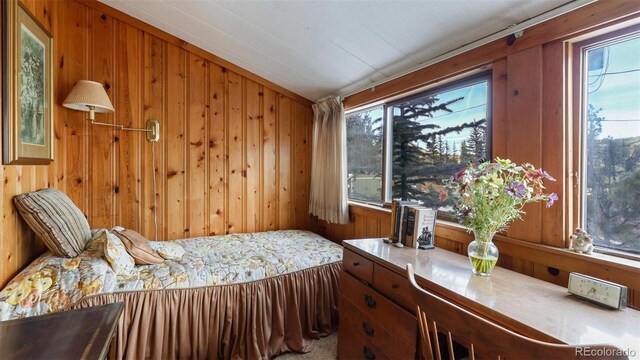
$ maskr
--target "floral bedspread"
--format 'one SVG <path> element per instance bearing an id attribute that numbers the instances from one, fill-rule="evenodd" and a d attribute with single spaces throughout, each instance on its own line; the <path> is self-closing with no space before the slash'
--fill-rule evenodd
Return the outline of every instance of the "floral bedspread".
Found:
<path id="1" fill-rule="evenodd" d="M 48 252 L 38 258 L 7 284 L 0 294 L 0 321 L 44 314 L 62 310 L 90 295 L 135 290 L 181 288 L 249 282 L 309 268 L 342 260 L 342 247 L 310 232 L 291 230 L 244 234 L 235 234 L 170 241 L 183 247 L 186 253 L 178 260 L 166 260 L 162 263 L 151 265 L 136 265 L 132 276 L 116 276 L 104 256 L 103 245 L 105 236 L 115 236 L 105 230 L 99 230 L 94 235 L 83 252 L 76 258 L 60 258 Z M 152 248 L 160 243 L 151 242 Z"/>

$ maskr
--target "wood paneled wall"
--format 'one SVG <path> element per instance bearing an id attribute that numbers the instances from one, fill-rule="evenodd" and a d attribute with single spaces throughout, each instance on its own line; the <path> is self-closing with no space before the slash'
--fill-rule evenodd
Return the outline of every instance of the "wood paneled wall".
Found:
<path id="1" fill-rule="evenodd" d="M 309 101 L 218 59 L 214 56 L 95 2 L 43 0 L 22 0 L 54 36 L 55 160 L 50 166 L 2 166 L 0 175 L 4 180 L 2 188 L 2 239 L 0 243 L 0 287 L 32 259 L 44 251 L 44 245 L 34 237 L 17 214 L 11 200 L 14 195 L 47 187 L 55 187 L 67 193 L 86 215 L 92 228 L 123 226 L 137 230 L 149 238 L 154 238 L 154 215 L 157 214 L 158 238 L 162 240 L 229 233 L 309 227 L 308 198 L 312 112 Z M 146 141 L 144 133 L 123 131 L 92 125 L 85 120 L 88 114 L 62 108 L 61 103 L 79 79 L 91 79 L 105 84 L 116 111 L 113 115 L 97 114 L 97 121 L 122 124 L 128 127 L 144 127 L 147 118 L 160 121 L 161 139 L 154 147 Z M 157 192 L 153 191 L 153 172 L 157 178 Z"/>
<path id="2" fill-rule="evenodd" d="M 503 40 L 497 41 L 346 98 L 344 106 L 357 107 L 406 91 L 415 89 L 476 68 L 492 66 L 492 150 L 494 156 L 511 159 L 519 163 L 529 162 L 542 167 L 555 177 L 558 181 L 546 184 L 549 191 L 558 193 L 560 199 L 549 210 L 542 204 L 530 204 L 525 209 L 527 214 L 522 221 L 515 221 L 509 228 L 507 234 L 496 239 L 501 255 L 498 265 L 566 287 L 569 272 L 576 271 L 621 283 L 632 289 L 629 302 L 636 308 L 640 307 L 640 296 L 634 295 L 640 291 L 640 268 L 637 261 L 618 259 L 614 261 L 603 260 L 607 256 L 593 257 L 563 251 L 567 237 L 574 228 L 571 217 L 573 178 L 568 162 L 570 148 L 566 146 L 569 136 L 567 102 L 567 82 L 570 78 L 566 65 L 565 40 L 614 23 L 637 21 L 640 7 L 637 1 L 604 2 L 599 1 L 527 30 L 511 47 Z M 332 225 L 312 219 L 312 230 L 337 242 L 347 239 L 390 236 L 390 211 L 363 205 L 350 206 L 351 223 L 347 225 Z M 437 246 L 463 254 L 472 237 L 460 227 L 439 223 L 436 233 Z"/>

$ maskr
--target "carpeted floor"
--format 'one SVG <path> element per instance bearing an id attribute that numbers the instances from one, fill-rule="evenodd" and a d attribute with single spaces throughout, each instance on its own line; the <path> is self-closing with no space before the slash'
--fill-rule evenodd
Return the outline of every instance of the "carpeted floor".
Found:
<path id="1" fill-rule="evenodd" d="M 324 338 L 315 341 L 314 345 L 314 349 L 310 352 L 305 354 L 293 353 L 289 353 L 276 357 L 276 359 L 281 360 L 323 360 L 336 359 L 337 353 L 337 332 L 335 332 L 330 335 Z"/>

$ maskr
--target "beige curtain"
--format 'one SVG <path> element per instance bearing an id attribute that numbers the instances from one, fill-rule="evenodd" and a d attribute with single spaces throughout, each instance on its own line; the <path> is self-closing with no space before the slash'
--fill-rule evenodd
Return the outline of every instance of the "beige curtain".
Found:
<path id="1" fill-rule="evenodd" d="M 314 112 L 313 133 L 310 202 L 310 213 L 327 222 L 341 224 L 347 224 L 349 220 L 348 211 L 346 145 L 346 123 L 342 103 L 337 99 L 330 99 L 312 106 Z"/>

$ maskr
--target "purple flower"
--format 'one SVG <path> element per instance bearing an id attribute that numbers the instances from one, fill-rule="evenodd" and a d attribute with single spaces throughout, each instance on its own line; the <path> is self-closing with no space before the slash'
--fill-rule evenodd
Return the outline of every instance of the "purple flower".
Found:
<path id="1" fill-rule="evenodd" d="M 515 199 L 517 198 L 521 198 L 525 197 L 525 188 L 524 184 L 521 183 L 516 181 L 512 181 L 505 190 L 505 192 L 513 198 Z"/>
<path id="2" fill-rule="evenodd" d="M 547 201 L 546 207 L 549 208 L 558 200 L 558 196 L 556 193 L 552 193 L 549 195 L 549 199 Z"/>
<path id="3" fill-rule="evenodd" d="M 540 168 L 537 170 L 540 175 L 547 179 L 551 181 L 556 181 L 556 179 L 554 178 L 541 168 Z M 556 196 L 557 198 L 557 195 Z"/>
<path id="4" fill-rule="evenodd" d="M 464 168 L 459 171 L 455 173 L 455 180 L 459 180 L 465 173 L 467 169 L 465 168 Z"/>

